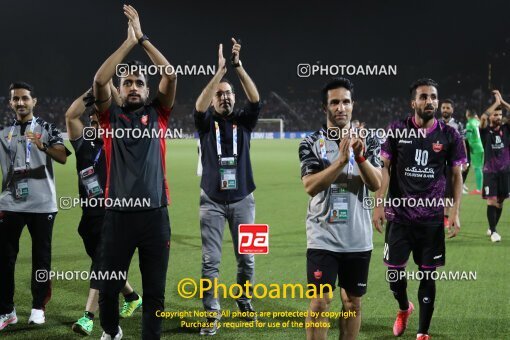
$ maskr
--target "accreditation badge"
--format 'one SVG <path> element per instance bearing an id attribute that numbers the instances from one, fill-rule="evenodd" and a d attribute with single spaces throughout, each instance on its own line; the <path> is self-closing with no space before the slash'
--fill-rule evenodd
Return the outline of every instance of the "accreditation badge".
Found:
<path id="1" fill-rule="evenodd" d="M 28 177 L 28 169 L 25 167 L 14 168 L 13 174 L 14 190 L 14 196 L 16 200 L 26 200 L 29 194 Z"/>
<path id="2" fill-rule="evenodd" d="M 237 190 L 237 162 L 235 157 L 221 157 L 220 160 L 220 190 Z"/>
<path id="3" fill-rule="evenodd" d="M 103 194 L 103 191 L 99 182 L 93 166 L 92 166 L 80 171 L 80 178 L 84 187 L 85 187 L 87 196 L 89 198 L 97 197 Z"/>
<path id="4" fill-rule="evenodd" d="M 330 201 L 328 223 L 347 223 L 349 219 L 349 210 L 348 212 L 349 204 L 349 193 L 347 190 L 347 183 L 341 183 L 339 184 L 332 184 L 330 188 Z"/>

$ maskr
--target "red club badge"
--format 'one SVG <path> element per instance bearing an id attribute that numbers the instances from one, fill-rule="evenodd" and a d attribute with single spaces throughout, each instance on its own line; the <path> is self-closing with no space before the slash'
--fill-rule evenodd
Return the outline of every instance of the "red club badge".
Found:
<path id="1" fill-rule="evenodd" d="M 322 277 L 322 271 L 318 270 L 317 269 L 314 273 L 314 276 L 316 280 L 320 280 Z"/>
<path id="2" fill-rule="evenodd" d="M 434 152 L 438 153 L 439 152 L 443 149 L 443 144 L 439 143 L 439 141 L 436 142 L 438 143 L 432 143 L 432 147 Z"/>
<path id="3" fill-rule="evenodd" d="M 140 120 L 141 120 L 141 122 L 143 125 L 147 125 L 148 121 L 148 115 L 143 115 Z"/>

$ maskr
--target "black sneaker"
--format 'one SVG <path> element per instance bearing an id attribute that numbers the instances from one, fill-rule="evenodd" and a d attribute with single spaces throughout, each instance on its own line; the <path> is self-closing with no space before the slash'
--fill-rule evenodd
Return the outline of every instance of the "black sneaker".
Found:
<path id="1" fill-rule="evenodd" d="M 219 322 L 220 320 L 216 318 L 207 318 L 207 322 L 208 326 L 206 327 L 201 327 L 200 331 L 200 335 L 203 336 L 211 336 L 215 335 L 218 331 L 219 327 Z"/>
<path id="2" fill-rule="evenodd" d="M 250 301 L 236 301 L 239 309 L 243 314 L 242 319 L 243 319 L 247 321 L 256 321 L 257 319 L 257 315 Z"/>

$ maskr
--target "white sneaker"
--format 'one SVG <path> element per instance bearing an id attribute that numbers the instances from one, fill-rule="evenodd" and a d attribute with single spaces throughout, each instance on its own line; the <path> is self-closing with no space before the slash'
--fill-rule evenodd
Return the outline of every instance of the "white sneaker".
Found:
<path id="1" fill-rule="evenodd" d="M 102 340 L 118 340 L 122 339 L 123 335 L 123 333 L 121 327 L 119 326 L 117 335 L 113 338 L 108 334 L 104 332 L 103 333 L 101 338 L 99 339 Z"/>
<path id="2" fill-rule="evenodd" d="M 491 241 L 494 242 L 499 242 L 501 241 L 501 237 L 497 232 L 493 232 L 495 233 L 492 233 L 491 237 Z"/>
<path id="3" fill-rule="evenodd" d="M 462 193 L 464 194 L 468 194 L 469 193 L 467 189 L 463 189 Z"/>
<path id="4" fill-rule="evenodd" d="M 14 308 L 13 311 L 11 313 L 5 314 L 0 315 L 0 330 L 2 330 L 10 324 L 16 324 L 18 320 L 17 318 L 16 311 Z"/>
<path id="5" fill-rule="evenodd" d="M 492 234 L 491 230 L 489 229 L 491 228 L 489 228 L 486 233 L 486 235 L 490 237 Z"/>
<path id="6" fill-rule="evenodd" d="M 45 314 L 43 310 L 39 309 L 32 309 L 31 312 L 31 314 L 28 321 L 29 324 L 38 324 L 38 325 L 46 323 L 45 322 Z"/>

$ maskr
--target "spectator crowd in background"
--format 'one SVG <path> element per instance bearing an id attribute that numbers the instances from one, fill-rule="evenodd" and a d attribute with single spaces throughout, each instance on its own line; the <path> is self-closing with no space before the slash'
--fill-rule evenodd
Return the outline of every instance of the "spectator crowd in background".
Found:
<path id="1" fill-rule="evenodd" d="M 288 132 L 305 131 L 312 131 L 320 127 L 325 121 L 325 115 L 321 107 L 320 99 L 315 95 L 308 98 L 288 98 L 272 92 L 262 97 L 262 107 L 260 118 L 281 118 L 284 122 L 284 130 Z M 409 101 L 406 97 L 394 98 L 376 98 L 356 100 L 352 118 L 366 123 L 366 127 L 375 128 L 385 128 L 390 121 L 407 116 L 411 111 Z M 65 113 L 74 99 L 65 97 L 39 97 L 35 110 L 35 114 L 50 122 L 54 122 L 61 131 L 65 131 Z M 455 104 L 455 111 L 454 118 L 465 123 L 465 109 L 470 109 L 479 115 L 492 103 L 493 98 L 487 93 L 483 95 L 475 91 L 473 96 L 450 96 Z M 170 128 L 182 129 L 183 133 L 193 133 L 195 130 L 192 113 L 194 103 L 176 103 L 170 121 Z M 15 113 L 9 108 L 9 97 L 0 97 L 1 108 L 0 113 L 0 126 L 10 125 Z M 274 132 L 278 131 L 278 125 L 271 125 L 259 124 L 258 131 Z"/>

